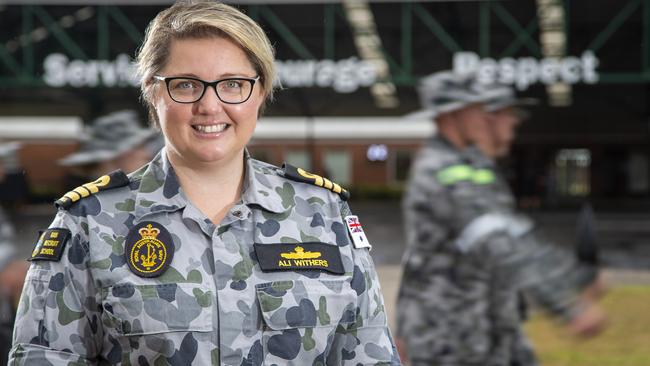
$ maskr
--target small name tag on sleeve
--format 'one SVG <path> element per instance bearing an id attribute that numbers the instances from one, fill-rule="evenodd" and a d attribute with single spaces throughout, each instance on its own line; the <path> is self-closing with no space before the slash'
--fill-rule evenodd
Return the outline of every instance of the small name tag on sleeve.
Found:
<path id="1" fill-rule="evenodd" d="M 55 261 L 60 261 L 64 248 L 71 235 L 70 230 L 58 228 L 51 228 L 42 233 L 28 261 L 44 260 Z"/>
<path id="2" fill-rule="evenodd" d="M 349 215 L 344 218 L 349 233 L 351 238 L 352 238 L 353 244 L 356 249 L 360 249 L 365 248 L 372 249 L 372 247 L 368 240 L 362 227 L 358 217 L 355 215 Z"/>

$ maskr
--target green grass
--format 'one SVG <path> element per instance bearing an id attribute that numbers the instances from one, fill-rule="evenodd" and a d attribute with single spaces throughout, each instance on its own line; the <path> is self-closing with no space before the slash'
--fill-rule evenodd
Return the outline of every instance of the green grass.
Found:
<path id="1" fill-rule="evenodd" d="M 563 328 L 542 315 L 536 315 L 526 324 L 526 331 L 534 344 L 542 366 L 650 366 L 650 286 L 625 286 L 612 288 L 600 303 L 608 314 L 608 327 L 605 331 L 595 338 L 584 340 L 577 339 L 568 334 Z"/>

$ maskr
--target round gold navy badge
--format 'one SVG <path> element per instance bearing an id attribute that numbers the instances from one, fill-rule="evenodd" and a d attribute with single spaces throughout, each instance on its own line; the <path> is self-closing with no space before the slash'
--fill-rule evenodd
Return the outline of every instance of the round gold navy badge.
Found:
<path id="1" fill-rule="evenodd" d="M 126 261 L 132 272 L 141 277 L 155 277 L 159 276 L 166 271 L 172 261 L 174 253 L 174 246 L 170 233 L 159 223 L 146 221 L 139 224 L 132 228 L 129 232 L 126 239 L 125 252 Z"/>

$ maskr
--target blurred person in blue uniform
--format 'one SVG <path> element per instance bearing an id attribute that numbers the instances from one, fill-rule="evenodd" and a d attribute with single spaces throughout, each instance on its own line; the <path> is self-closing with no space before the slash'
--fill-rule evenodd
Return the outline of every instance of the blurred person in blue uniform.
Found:
<path id="1" fill-rule="evenodd" d="M 506 122 L 496 104 L 502 97 L 503 89 L 478 83 L 473 75 L 457 75 L 450 72 L 440 72 L 423 79 L 418 90 L 425 109 L 416 115 L 434 119 L 438 132 L 419 153 L 412 167 L 408 186 L 403 202 L 407 247 L 403 262 L 403 277 L 398 296 L 397 330 L 398 344 L 403 359 L 408 359 L 412 365 L 474 365 L 531 366 L 538 364 L 520 325 L 519 291 L 526 290 L 545 308 L 562 319 L 579 334 L 594 334 L 603 324 L 602 310 L 581 295 L 597 278 L 596 268 L 577 261 L 574 255 L 541 239 L 532 220 L 515 212 L 514 199 L 487 157 L 495 157 L 505 149 L 505 142 L 497 141 L 496 119 Z"/>
<path id="2" fill-rule="evenodd" d="M 120 110 L 100 117 L 91 122 L 83 137 L 79 151 L 69 155 L 59 161 L 60 165 L 69 168 L 71 174 L 66 183 L 67 188 L 71 189 L 98 177 L 118 169 L 128 173 L 132 172 L 149 162 L 162 146 L 164 142 L 161 135 L 154 129 L 141 127 L 139 122 L 137 113 L 133 110 Z"/>

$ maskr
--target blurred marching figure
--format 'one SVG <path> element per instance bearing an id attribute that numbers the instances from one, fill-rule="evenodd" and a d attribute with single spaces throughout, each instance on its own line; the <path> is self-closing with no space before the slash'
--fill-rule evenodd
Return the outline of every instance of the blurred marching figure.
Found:
<path id="1" fill-rule="evenodd" d="M 0 143 L 0 151 L 2 170 L 2 179 L 0 179 L 0 202 L 10 208 L 16 207 L 23 203 L 27 197 L 28 193 L 28 186 L 25 172 L 19 161 L 18 150 L 19 152 L 22 143 L 14 141 L 15 142 Z"/>
<path id="2" fill-rule="evenodd" d="M 438 132 L 419 153 L 412 167 L 409 183 L 403 202 L 407 247 L 403 262 L 403 275 L 398 298 L 397 328 L 398 345 L 402 358 L 414 365 L 479 365 L 528 366 L 537 364 L 534 354 L 520 327 L 522 317 L 519 292 L 523 290 L 548 311 L 562 319 L 578 336 L 596 334 L 604 325 L 604 315 L 592 296 L 594 287 L 601 288 L 596 267 L 577 260 L 573 253 L 543 240 L 530 219 L 516 211 L 514 198 L 504 180 L 496 170 L 494 160 L 507 154 L 514 136 L 514 127 L 520 122 L 520 116 L 514 106 L 519 103 L 511 89 L 492 85 L 482 85 L 471 75 L 460 76 L 449 72 L 439 72 L 423 79 L 418 89 L 424 110 L 413 115 L 434 119 Z"/>
<path id="3" fill-rule="evenodd" d="M 476 169 L 494 172 L 494 183 L 483 185 L 485 195 L 494 199 L 492 210 L 506 212 L 510 217 L 503 225 L 516 226 L 517 221 L 530 223 L 530 229 L 513 237 L 516 242 L 530 243 L 527 250 L 521 249 L 519 256 L 513 255 L 511 259 L 514 263 L 518 261 L 525 264 L 528 258 L 535 258 L 515 281 L 525 291 L 529 298 L 553 314 L 566 321 L 569 329 L 577 336 L 593 336 L 603 328 L 605 316 L 595 301 L 604 294 L 605 288 L 602 278 L 598 273 L 598 251 L 593 230 L 593 212 L 589 205 L 584 205 L 577 228 L 578 234 L 574 258 L 568 249 L 558 247 L 546 239 L 543 233 L 538 230 L 530 218 L 517 211 L 514 197 L 504 177 L 497 168 L 495 160 L 505 157 L 509 154 L 516 135 L 515 131 L 521 122 L 528 118 L 528 112 L 519 107 L 524 104 L 530 104 L 530 100 L 516 98 L 514 90 L 510 87 L 499 85 L 494 85 L 490 87 L 494 95 L 485 108 L 489 119 L 488 128 L 489 134 L 483 138 L 491 142 L 492 148 L 486 148 L 490 143 L 477 143 L 466 151 Z M 515 344 L 514 354 L 527 353 L 525 345 Z M 563 289 L 556 287 L 566 279 L 569 287 Z M 571 302 L 575 304 L 573 308 L 565 304 Z M 563 256 L 569 258 L 557 260 L 556 257 Z"/>
<path id="4" fill-rule="evenodd" d="M 14 229 L 7 216 L 0 205 L 0 365 L 5 365 L 7 362 L 7 355 L 11 345 L 11 338 L 16 307 L 21 291 L 26 271 L 28 267 L 27 262 L 23 259 L 17 259 L 16 252 L 14 234 Z M 7 143 L 5 144 L 0 144 L 0 184 L 2 184 L 6 176 L 6 162 L 14 156 L 19 146 L 17 143 Z"/>
<path id="5" fill-rule="evenodd" d="M 153 129 L 140 127 L 137 113 L 132 110 L 120 110 L 100 117 L 93 121 L 86 131 L 80 150 L 59 161 L 60 165 L 70 168 L 71 174 L 66 183 L 67 188 L 71 189 L 85 183 L 93 180 L 100 176 L 118 169 L 128 172 L 134 171 L 151 160 L 164 143 L 161 135 Z"/>

